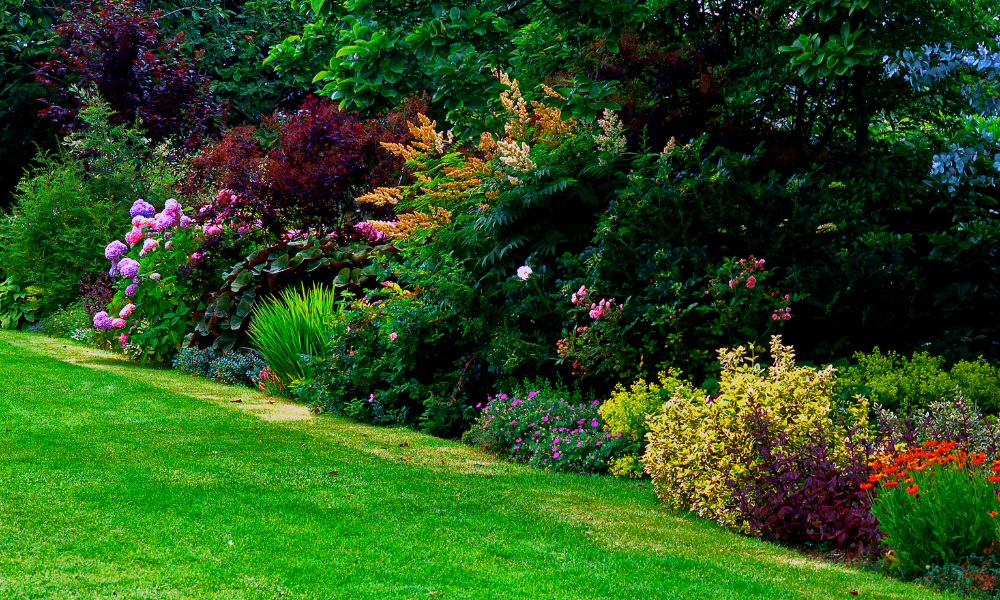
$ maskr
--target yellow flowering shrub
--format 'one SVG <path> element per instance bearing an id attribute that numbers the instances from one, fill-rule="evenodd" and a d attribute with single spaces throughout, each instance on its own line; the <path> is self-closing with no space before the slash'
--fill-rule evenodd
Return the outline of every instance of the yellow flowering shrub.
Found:
<path id="1" fill-rule="evenodd" d="M 813 435 L 818 424 L 835 433 L 829 437 L 836 457 L 843 449 L 844 431 L 833 421 L 831 412 L 835 371 L 832 366 L 820 369 L 795 365 L 793 348 L 782 345 L 780 335 L 771 338 L 772 366 L 764 367 L 743 347 L 718 350 L 721 370 L 719 395 L 714 398 L 690 394 L 682 387 L 648 421 L 648 443 L 642 462 L 661 500 L 673 507 L 687 509 L 728 527 L 735 527 L 735 503 L 727 479 L 740 483 L 753 477 L 756 469 L 758 444 L 751 429 L 751 417 L 759 409 L 773 426 L 787 435 L 786 448 L 793 451 Z M 867 429 L 868 401 L 859 398 L 849 409 L 848 420 L 863 430 Z"/>

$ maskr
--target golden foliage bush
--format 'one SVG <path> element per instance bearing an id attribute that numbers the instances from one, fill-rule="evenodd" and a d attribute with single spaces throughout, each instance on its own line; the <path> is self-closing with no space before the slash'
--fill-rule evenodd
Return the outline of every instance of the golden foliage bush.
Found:
<path id="1" fill-rule="evenodd" d="M 843 425 L 834 422 L 831 412 L 835 371 L 832 366 L 820 369 L 795 365 L 793 348 L 782 345 L 780 335 L 771 338 L 772 366 L 764 367 L 743 347 L 718 350 L 721 370 L 719 396 L 714 398 L 687 394 L 682 387 L 646 422 L 649 428 L 648 443 L 642 462 L 660 499 L 672 507 L 691 510 L 726 527 L 735 527 L 735 501 L 726 480 L 733 480 L 738 485 L 754 477 L 758 459 L 758 443 L 751 428 L 751 418 L 759 409 L 774 427 L 788 435 L 784 446 L 789 450 L 797 449 L 814 434 L 817 424 L 834 433 L 830 437 L 835 456 L 845 456 Z M 867 430 L 868 407 L 866 399 L 858 399 L 848 410 L 847 421 Z"/>

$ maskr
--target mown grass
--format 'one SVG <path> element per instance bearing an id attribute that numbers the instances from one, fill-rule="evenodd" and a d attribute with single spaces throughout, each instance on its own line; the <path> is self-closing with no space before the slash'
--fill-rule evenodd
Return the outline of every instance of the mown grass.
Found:
<path id="1" fill-rule="evenodd" d="M 0 598 L 346 598 L 355 599 L 514 598 L 533 599 L 726 598 L 946 598 L 913 585 L 798 556 L 783 548 L 734 535 L 694 517 L 660 508 L 649 485 L 606 478 L 558 475 L 489 459 L 459 444 L 404 430 L 379 429 L 337 418 L 311 416 L 301 407 L 163 369 L 141 368 L 71 343 L 30 334 L 1 332 L 0 351 Z"/>

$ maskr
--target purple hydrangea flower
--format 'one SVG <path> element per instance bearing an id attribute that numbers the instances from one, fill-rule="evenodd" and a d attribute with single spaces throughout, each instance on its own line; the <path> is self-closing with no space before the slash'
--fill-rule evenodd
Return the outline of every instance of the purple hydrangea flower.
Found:
<path id="1" fill-rule="evenodd" d="M 127 246 L 120 241 L 115 240 L 106 247 L 104 253 L 106 258 L 113 263 L 116 263 L 127 250 Z"/>
<path id="2" fill-rule="evenodd" d="M 182 228 L 190 228 L 194 223 L 192 219 L 186 215 L 182 215 L 179 220 L 179 226 Z"/>
<path id="3" fill-rule="evenodd" d="M 135 277 L 138 273 L 140 266 L 138 262 L 129 258 L 124 258 L 117 265 L 118 269 L 122 276 L 130 278 Z"/>
<path id="4" fill-rule="evenodd" d="M 142 199 L 139 199 L 135 201 L 130 210 L 130 216 L 133 217 L 137 216 L 152 217 L 156 212 L 153 206 Z"/>
<path id="5" fill-rule="evenodd" d="M 94 315 L 93 320 L 93 326 L 98 329 L 105 330 L 110 328 L 113 319 L 110 317 L 106 311 L 100 311 Z"/>
<path id="6" fill-rule="evenodd" d="M 114 278 L 119 276 L 118 265 L 117 263 L 113 263 L 111 268 L 108 273 L 110 277 Z"/>
<path id="7" fill-rule="evenodd" d="M 126 296 L 131 297 L 135 295 L 138 287 L 136 283 L 132 283 L 126 287 L 125 292 Z"/>
<path id="8" fill-rule="evenodd" d="M 157 282 L 161 280 L 161 276 L 158 272 L 154 272 L 149 275 L 149 279 L 153 281 L 157 281 Z"/>

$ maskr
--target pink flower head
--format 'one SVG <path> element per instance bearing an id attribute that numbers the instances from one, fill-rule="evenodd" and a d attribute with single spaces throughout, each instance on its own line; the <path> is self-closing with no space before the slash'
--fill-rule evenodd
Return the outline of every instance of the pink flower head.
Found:
<path id="1" fill-rule="evenodd" d="M 755 277 L 751 276 L 750 276 L 747 281 L 747 285 L 746 283 L 748 289 L 752 289 L 755 287 L 756 281 Z"/>
<path id="2" fill-rule="evenodd" d="M 117 318 L 112 320 L 111 325 L 114 328 L 120 328 L 125 327 L 126 323 L 125 319 L 121 318 Z"/>
<path id="3" fill-rule="evenodd" d="M 166 250 L 170 250 L 172 246 L 173 241 L 167 241 L 163 248 Z"/>
<path id="4" fill-rule="evenodd" d="M 735 288 L 734 287 L 734 281 L 731 279 L 728 284 L 731 289 Z"/>
<path id="5" fill-rule="evenodd" d="M 159 247 L 159 240 L 148 238 L 143 241 L 143 246 L 140 252 L 140 256 L 142 257 L 151 252 Z"/>
<path id="6" fill-rule="evenodd" d="M 522 280 L 527 280 L 531 276 L 533 272 L 531 268 L 526 265 L 517 269 L 517 276 Z"/>
<path id="7" fill-rule="evenodd" d="M 528 393 L 528 397 L 529 401 L 531 399 L 535 396 L 541 393 L 539 392 L 541 391 L 533 391 Z"/>
<path id="8" fill-rule="evenodd" d="M 190 260 L 195 262 L 199 261 L 203 258 L 203 254 L 199 252 L 195 252 L 189 256 Z"/>
<path id="9" fill-rule="evenodd" d="M 591 309 L 589 313 L 590 317 L 596 320 L 608 313 L 614 307 L 614 300 L 613 298 L 609 300 L 602 299 L 599 304 L 592 304 Z"/>
<path id="10" fill-rule="evenodd" d="M 177 217 L 172 213 L 161 212 L 155 215 L 152 226 L 156 231 L 164 231 L 175 226 L 177 223 Z"/>
<path id="11" fill-rule="evenodd" d="M 390 341 L 393 342 L 395 341 L 397 337 L 397 333 L 395 332 L 391 332 L 389 335 Z"/>
<path id="12" fill-rule="evenodd" d="M 125 332 L 123 332 L 118 338 L 118 340 L 123 348 L 125 348 L 129 335 Z"/>
<path id="13" fill-rule="evenodd" d="M 158 272 L 154 272 L 149 275 L 149 279 L 153 281 L 157 282 L 161 280 L 161 276 Z"/>
<path id="14" fill-rule="evenodd" d="M 134 296 L 137 292 L 137 287 L 138 287 L 136 283 L 131 283 L 126 287 L 125 291 L 126 297 L 130 297 Z"/>
<path id="15" fill-rule="evenodd" d="M 222 227 L 217 224 L 213 222 L 209 222 L 204 224 L 202 230 L 205 235 L 216 235 L 221 233 L 224 231 Z"/>
<path id="16" fill-rule="evenodd" d="M 574 305 L 578 305 L 584 302 L 587 295 L 588 291 L 584 285 L 580 285 L 582 286 L 571 297 L 571 301 Z"/>
<path id="17" fill-rule="evenodd" d="M 182 208 L 179 202 L 175 198 L 171 198 L 166 200 L 164 207 L 163 213 L 166 214 L 177 216 L 182 212 Z"/>
<path id="18" fill-rule="evenodd" d="M 129 317 L 133 312 L 136 308 L 136 305 L 132 303 L 129 303 L 120 311 L 119 316 L 120 318 L 125 319 Z"/>
<path id="19" fill-rule="evenodd" d="M 182 215 L 179 220 L 179 226 L 185 229 L 191 227 L 194 221 L 189 217 L 185 215 Z"/>
<path id="20" fill-rule="evenodd" d="M 140 240 L 144 237 L 141 229 L 134 228 L 125 235 L 125 240 L 130 246 L 134 246 Z"/>

